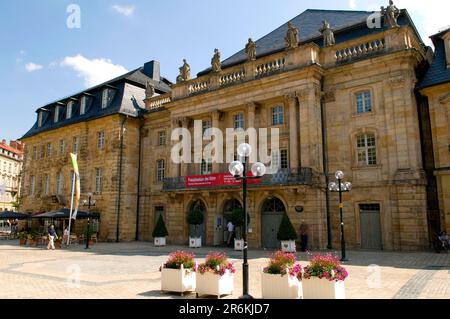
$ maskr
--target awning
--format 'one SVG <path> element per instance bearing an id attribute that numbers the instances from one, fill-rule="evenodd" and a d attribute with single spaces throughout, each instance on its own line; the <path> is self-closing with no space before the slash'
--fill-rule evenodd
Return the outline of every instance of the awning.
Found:
<path id="1" fill-rule="evenodd" d="M 69 219 L 70 217 L 70 209 L 65 208 L 53 211 L 35 215 L 31 218 L 42 219 Z M 90 218 L 97 219 L 101 218 L 99 213 L 93 213 L 81 211 L 78 211 L 76 219 L 85 219 Z"/>
<path id="2" fill-rule="evenodd" d="M 0 213 L 0 220 L 4 220 L 17 219 L 21 220 L 30 218 L 31 216 L 31 215 L 23 213 L 8 211 L 4 211 Z"/>

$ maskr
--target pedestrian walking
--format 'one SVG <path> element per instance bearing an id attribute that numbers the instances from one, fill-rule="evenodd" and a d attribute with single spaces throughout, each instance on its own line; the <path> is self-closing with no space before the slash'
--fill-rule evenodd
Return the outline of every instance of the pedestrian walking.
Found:
<path id="1" fill-rule="evenodd" d="M 232 241 L 234 237 L 234 231 L 235 227 L 231 220 L 229 221 L 227 225 L 228 237 L 227 244 L 228 246 L 232 245 Z"/>
<path id="2" fill-rule="evenodd" d="M 47 250 L 51 249 L 54 250 L 55 250 L 54 240 L 57 239 L 58 239 L 58 237 L 55 230 L 54 225 L 52 225 L 49 227 L 48 234 L 48 241 Z"/>

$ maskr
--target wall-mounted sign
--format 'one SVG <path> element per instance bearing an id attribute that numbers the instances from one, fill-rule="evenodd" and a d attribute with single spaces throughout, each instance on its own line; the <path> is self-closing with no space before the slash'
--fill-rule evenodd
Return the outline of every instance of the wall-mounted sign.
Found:
<path id="1" fill-rule="evenodd" d="M 227 173 L 216 173 L 218 174 L 200 175 L 185 176 L 185 182 L 186 188 L 203 188 L 225 186 L 237 186 L 242 185 L 242 181 L 236 180 L 231 174 Z M 261 179 L 249 179 L 247 184 L 257 184 L 261 183 Z M 248 175 L 251 176 L 251 173 Z"/>

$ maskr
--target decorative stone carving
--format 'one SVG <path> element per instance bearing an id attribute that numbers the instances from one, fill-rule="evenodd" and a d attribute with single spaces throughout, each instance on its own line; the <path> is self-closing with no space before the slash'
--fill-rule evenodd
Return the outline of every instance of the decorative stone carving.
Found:
<path id="1" fill-rule="evenodd" d="M 399 27 L 397 20 L 400 14 L 400 10 L 394 5 L 393 0 L 389 0 L 389 6 L 385 9 L 383 5 L 381 8 L 381 14 L 384 18 L 384 24 L 390 28 L 394 28 Z"/>
<path id="2" fill-rule="evenodd" d="M 214 51 L 214 55 L 211 61 L 212 71 L 216 73 L 220 72 L 222 70 L 221 67 L 221 56 L 220 51 L 216 48 Z"/>
<path id="3" fill-rule="evenodd" d="M 248 41 L 248 42 L 245 48 L 245 52 L 247 55 L 249 61 L 253 61 L 256 60 L 256 44 L 250 37 Z"/>
<path id="4" fill-rule="evenodd" d="M 335 102 L 336 98 L 335 100 L 335 91 L 327 91 L 329 92 L 324 92 L 322 96 L 324 102 L 327 103 L 331 102 Z"/>
<path id="5" fill-rule="evenodd" d="M 288 24 L 288 29 L 287 34 L 285 38 L 285 45 L 287 49 L 291 49 L 296 48 L 298 47 L 299 37 L 299 31 L 290 21 Z"/>
<path id="6" fill-rule="evenodd" d="M 319 30 L 322 34 L 323 38 L 323 43 L 324 47 L 326 47 L 331 46 L 335 44 L 334 30 L 332 29 L 331 28 L 329 22 L 328 22 L 325 20 L 324 19 L 322 28 Z"/>
<path id="7" fill-rule="evenodd" d="M 146 99 L 148 99 L 152 98 L 155 94 L 155 89 L 153 85 L 152 85 L 150 81 L 147 81 L 146 85 L 145 96 L 146 94 Z"/>
<path id="8" fill-rule="evenodd" d="M 177 83 L 179 83 L 190 80 L 191 79 L 190 70 L 190 66 L 187 62 L 186 59 L 183 59 L 183 66 L 179 68 L 180 73 L 177 78 Z"/>

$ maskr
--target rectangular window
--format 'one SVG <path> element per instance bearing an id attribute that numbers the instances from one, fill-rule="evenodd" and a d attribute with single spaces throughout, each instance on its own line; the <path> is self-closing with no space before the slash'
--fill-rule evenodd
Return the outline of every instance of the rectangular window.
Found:
<path id="1" fill-rule="evenodd" d="M 202 160 L 201 167 L 201 175 L 205 175 L 213 173 L 212 172 L 212 160 L 210 159 L 206 160 Z"/>
<path id="2" fill-rule="evenodd" d="M 44 158 L 45 156 L 45 145 L 41 145 L 40 152 L 40 158 Z"/>
<path id="3" fill-rule="evenodd" d="M 73 101 L 69 101 L 67 104 L 66 115 L 66 119 L 70 119 L 72 115 Z"/>
<path id="4" fill-rule="evenodd" d="M 86 110 L 86 97 L 84 96 L 82 96 L 80 100 L 80 115 L 84 115 Z"/>
<path id="5" fill-rule="evenodd" d="M 376 150 L 376 142 L 374 134 L 362 134 L 357 137 L 357 147 L 358 165 L 377 165 Z"/>
<path id="6" fill-rule="evenodd" d="M 63 191 L 63 187 L 64 177 L 63 172 L 59 172 L 57 175 L 56 184 L 56 194 L 58 195 L 62 195 Z"/>
<path id="7" fill-rule="evenodd" d="M 49 175 L 45 175 L 44 180 L 44 195 L 49 195 L 50 178 Z"/>
<path id="8" fill-rule="evenodd" d="M 203 120 L 202 123 L 202 132 L 204 137 L 210 137 L 211 135 L 211 130 L 208 130 L 212 127 L 211 122 L 210 120 Z"/>
<path id="9" fill-rule="evenodd" d="M 33 196 L 35 195 L 35 176 L 33 176 L 35 175 L 31 176 L 30 181 L 30 195 Z"/>
<path id="10" fill-rule="evenodd" d="M 102 191 L 102 168 L 96 168 L 95 171 L 95 192 L 97 193 L 101 193 Z"/>
<path id="11" fill-rule="evenodd" d="M 105 135 L 104 131 L 101 131 L 97 132 L 97 148 L 99 149 L 103 149 L 105 144 Z"/>
<path id="12" fill-rule="evenodd" d="M 9 163 L 8 172 L 11 173 L 12 171 L 12 165 L 13 164 Z"/>
<path id="13" fill-rule="evenodd" d="M 47 143 L 47 152 L 46 156 L 49 157 L 51 157 L 52 153 L 52 145 L 51 143 Z"/>
<path id="14" fill-rule="evenodd" d="M 59 105 L 57 105 L 55 106 L 54 117 L 54 121 L 56 124 L 59 120 L 59 109 L 60 109 Z"/>
<path id="15" fill-rule="evenodd" d="M 159 132 L 158 133 L 158 145 L 161 146 L 166 145 L 166 133 L 165 131 L 161 131 Z"/>
<path id="16" fill-rule="evenodd" d="M 76 154 L 78 153 L 79 145 L 79 137 L 77 136 L 75 137 L 73 137 L 72 152 L 72 153 Z"/>
<path id="17" fill-rule="evenodd" d="M 43 123 L 43 114 L 41 110 L 38 114 L 38 127 L 41 127 Z"/>
<path id="18" fill-rule="evenodd" d="M 283 125 L 284 123 L 284 108 L 281 106 L 277 106 L 273 108 L 272 109 L 272 125 L 274 126 L 279 125 Z"/>
<path id="19" fill-rule="evenodd" d="M 234 129 L 245 129 L 244 115 L 243 113 L 239 113 L 235 115 L 234 116 Z"/>
<path id="20" fill-rule="evenodd" d="M 357 113 L 361 114 L 373 111 L 372 110 L 372 106 L 371 93 L 370 91 L 366 91 L 364 92 L 360 92 L 356 94 Z"/>
<path id="21" fill-rule="evenodd" d="M 157 182 L 162 182 L 164 180 L 165 176 L 165 161 L 163 160 L 158 160 L 157 163 Z"/>
<path id="22" fill-rule="evenodd" d="M 59 143 L 59 153 L 61 156 L 64 155 L 65 151 L 65 142 L 64 140 L 60 140 Z"/>
<path id="23" fill-rule="evenodd" d="M 288 151 L 285 149 L 281 150 L 280 151 L 280 168 L 283 169 L 288 169 L 289 167 Z"/>
<path id="24" fill-rule="evenodd" d="M 35 145 L 33 148 L 33 153 L 32 158 L 33 160 L 37 160 L 37 148 Z"/>
<path id="25" fill-rule="evenodd" d="M 109 91 L 108 89 L 104 89 L 102 92 L 102 109 L 103 109 L 107 108 L 108 104 Z"/>

